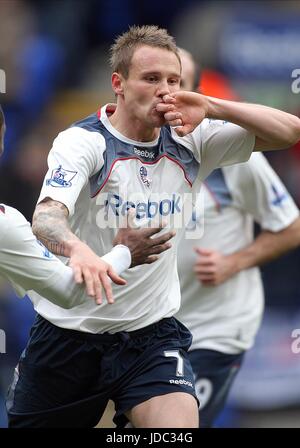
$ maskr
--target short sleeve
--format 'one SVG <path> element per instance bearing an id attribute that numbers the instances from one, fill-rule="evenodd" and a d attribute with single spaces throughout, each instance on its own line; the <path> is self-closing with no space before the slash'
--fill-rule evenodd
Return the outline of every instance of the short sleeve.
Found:
<path id="1" fill-rule="evenodd" d="M 199 176 L 199 181 L 203 181 L 214 169 L 226 166 L 244 162 L 248 160 L 254 148 L 255 142 L 255 135 L 243 128 L 235 124 L 226 121 L 209 119 L 205 119 L 193 132 L 183 137 L 178 137 L 174 130 L 171 131 L 174 139 L 192 151 L 196 159 L 200 163 Z"/>
<path id="2" fill-rule="evenodd" d="M 223 169 L 228 183 L 238 205 L 245 211 L 253 215 L 255 220 L 263 229 L 273 231 L 280 231 L 288 226 L 299 217 L 299 211 L 291 196 L 278 176 L 274 171 L 262 153 L 254 153 L 248 162 L 234 167 L 230 167 Z"/>
<path id="3" fill-rule="evenodd" d="M 82 128 L 76 127 L 72 127 L 60 133 L 54 141 L 48 156 L 48 171 L 45 177 L 39 198 L 38 203 L 47 197 L 65 204 L 69 211 L 70 217 L 74 212 L 74 206 L 81 191 L 87 184 L 91 176 L 103 167 L 103 154 L 105 150 L 105 141 L 102 135 L 96 132 L 91 132 Z"/>
<path id="4" fill-rule="evenodd" d="M 203 181 L 214 169 L 226 166 L 244 162 L 248 160 L 254 148 L 255 142 L 255 135 L 243 128 L 235 124 L 229 122 L 218 120 L 212 120 L 208 119 L 203 121 L 198 132 L 201 138 L 200 152 L 201 162 L 199 175 Z"/>

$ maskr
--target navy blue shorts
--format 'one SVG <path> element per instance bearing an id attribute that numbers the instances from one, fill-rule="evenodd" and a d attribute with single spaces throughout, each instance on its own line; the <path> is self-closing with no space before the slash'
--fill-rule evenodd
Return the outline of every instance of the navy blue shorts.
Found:
<path id="1" fill-rule="evenodd" d="M 241 366 L 245 352 L 238 354 L 225 354 L 217 351 L 205 349 L 197 349 L 189 352 L 189 356 L 195 376 L 195 387 L 198 399 L 200 403 L 199 416 L 200 427 L 212 427 L 213 423 L 224 406 L 233 382 Z"/>
<path id="2" fill-rule="evenodd" d="M 191 333 L 174 318 L 168 318 L 139 330 L 112 334 L 105 333 L 97 335 L 59 328 L 38 315 L 31 331 L 29 342 L 21 357 L 8 393 L 7 404 L 9 427 L 19 428 L 46 427 L 93 427 L 99 422 L 109 399 L 114 400 L 116 411 L 114 420 L 119 427 L 125 425 L 127 420 L 124 414 L 138 404 L 156 396 L 174 392 L 185 392 L 195 396 L 193 372 L 186 352 L 191 343 Z"/>

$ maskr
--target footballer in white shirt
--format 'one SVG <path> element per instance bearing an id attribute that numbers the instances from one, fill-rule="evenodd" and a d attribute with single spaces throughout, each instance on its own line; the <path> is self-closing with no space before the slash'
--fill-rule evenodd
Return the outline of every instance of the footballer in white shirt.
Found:
<path id="1" fill-rule="evenodd" d="M 10 281 L 19 296 L 23 297 L 26 293 L 32 290 L 43 295 L 47 300 L 62 308 L 70 308 L 82 300 L 88 300 L 85 288 L 74 281 L 74 275 L 72 269 L 67 266 L 45 247 L 33 234 L 29 223 L 19 211 L 4 204 L 0 204 L 0 275 Z M 117 237 L 119 243 L 126 242 L 127 246 L 120 244 L 111 247 L 109 252 L 101 257 L 105 271 L 110 279 L 120 285 L 124 285 L 127 282 L 118 275 L 130 267 L 142 263 L 151 263 L 157 260 L 157 254 L 169 248 L 168 241 L 174 235 L 169 232 L 154 241 L 151 237 L 161 230 L 161 228 L 155 228 L 150 231 L 146 229 L 132 229 L 128 226 L 118 232 Z M 0 104 L 0 157 L 4 149 L 5 119 L 3 111 Z M 110 283 L 107 278 L 103 283 L 108 303 L 113 303 Z M 94 293 L 89 295 L 94 298 Z"/>
<path id="2" fill-rule="evenodd" d="M 300 138 L 300 124 L 298 118 L 284 112 L 262 106 L 222 101 L 194 93 L 180 92 L 181 62 L 173 39 L 166 31 L 153 26 L 131 28 L 116 40 L 111 53 L 112 87 L 117 99 L 117 106 L 107 105 L 59 134 L 48 156 L 48 169 L 33 219 L 33 229 L 40 240 L 55 253 L 69 258 L 77 279 L 91 279 L 90 288 L 98 296 L 99 254 L 107 251 L 129 209 L 134 209 L 136 224 L 152 226 L 156 221 L 167 220 L 169 227 L 177 230 L 174 245 L 154 264 L 130 269 L 123 275 L 128 284 L 121 288 L 112 286 L 115 300 L 114 307 L 104 303 L 97 307 L 86 299 L 67 311 L 57 307 L 38 294 L 30 294 L 38 314 L 27 349 L 20 361 L 21 368 L 12 385 L 8 402 L 9 423 L 10 427 L 92 426 L 98 422 L 108 399 L 113 399 L 116 409 L 115 422 L 123 425 L 128 419 L 134 427 L 198 427 L 198 407 L 195 394 L 193 374 L 187 354 L 191 341 L 191 333 L 173 317 L 180 305 L 180 290 L 177 272 L 177 243 L 184 230 L 185 206 L 198 190 L 200 184 L 214 168 L 246 161 L 254 149 L 285 148 Z M 35 384 L 35 395 L 29 399 L 25 392 Z"/>
<path id="3" fill-rule="evenodd" d="M 196 204 L 195 213 L 188 226 L 192 233 L 200 216 L 203 220 L 204 232 L 202 237 L 195 240 L 182 238 L 178 252 L 178 268 L 182 299 L 181 307 L 176 317 L 186 325 L 193 334 L 193 340 L 189 353 L 196 380 L 195 386 L 200 405 L 200 427 L 211 427 L 224 405 L 233 381 L 240 368 L 245 351 L 252 346 L 262 318 L 264 303 L 263 286 L 258 266 L 279 256 L 287 251 L 298 247 L 300 243 L 300 225 L 299 210 L 283 184 L 262 154 L 254 153 L 246 163 L 216 169 L 208 176 L 203 184 L 204 204 Z M 181 50 L 183 88 L 193 90 L 196 67 L 192 57 L 188 52 Z M 254 221 L 260 225 L 261 231 L 254 240 Z"/>

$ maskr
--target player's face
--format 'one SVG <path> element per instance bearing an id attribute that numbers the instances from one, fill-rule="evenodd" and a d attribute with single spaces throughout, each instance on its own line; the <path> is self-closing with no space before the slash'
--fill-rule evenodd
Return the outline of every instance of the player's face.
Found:
<path id="1" fill-rule="evenodd" d="M 181 90 L 193 91 L 194 89 L 195 67 L 195 65 L 191 58 L 185 53 L 180 51 L 179 53 L 180 55 L 182 66 L 182 70 L 180 86 Z"/>
<path id="2" fill-rule="evenodd" d="M 131 116 L 136 118 L 141 121 L 147 126 L 152 127 L 160 127 L 165 124 L 165 120 L 162 114 L 156 111 L 156 105 L 161 102 L 164 95 L 177 91 L 180 87 L 180 81 L 181 69 L 179 61 L 177 57 L 173 52 L 163 49 L 146 46 L 140 46 L 134 53 L 130 67 L 128 79 L 123 80 L 123 92 L 126 109 Z"/>

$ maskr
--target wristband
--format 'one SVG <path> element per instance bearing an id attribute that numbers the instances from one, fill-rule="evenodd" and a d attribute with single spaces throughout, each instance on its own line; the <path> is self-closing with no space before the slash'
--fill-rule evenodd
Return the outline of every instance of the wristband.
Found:
<path id="1" fill-rule="evenodd" d="M 117 244 L 119 245 L 114 246 L 112 250 L 108 253 L 101 257 L 105 262 L 111 265 L 115 272 L 119 275 L 129 268 L 131 264 L 132 260 L 131 259 L 131 253 L 128 247 L 124 245 L 121 244 Z"/>

